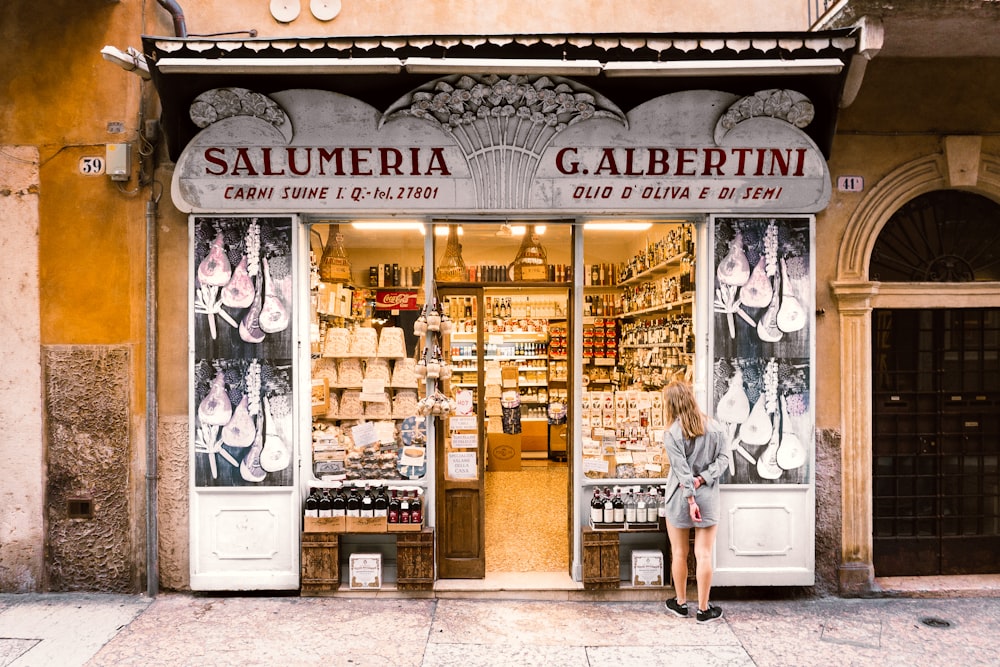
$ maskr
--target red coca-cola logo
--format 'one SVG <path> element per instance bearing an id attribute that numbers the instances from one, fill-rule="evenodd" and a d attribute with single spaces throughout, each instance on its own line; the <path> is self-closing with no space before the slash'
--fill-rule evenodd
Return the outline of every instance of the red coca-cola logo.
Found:
<path id="1" fill-rule="evenodd" d="M 417 310 L 417 294 L 414 292 L 392 291 L 378 291 L 376 301 L 376 308 L 383 310 Z"/>

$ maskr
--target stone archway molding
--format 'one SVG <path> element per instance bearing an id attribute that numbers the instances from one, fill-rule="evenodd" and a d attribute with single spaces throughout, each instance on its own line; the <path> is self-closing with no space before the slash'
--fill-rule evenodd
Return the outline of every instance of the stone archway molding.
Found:
<path id="1" fill-rule="evenodd" d="M 874 593 L 877 589 L 873 564 L 872 475 L 871 314 L 874 307 L 912 307 L 920 298 L 925 307 L 937 305 L 928 301 L 928 283 L 882 283 L 868 280 L 868 268 L 873 247 L 883 227 L 897 210 L 914 197 L 935 190 L 950 188 L 967 189 L 1000 201 L 1000 156 L 981 154 L 981 137 L 944 137 L 941 152 L 922 156 L 900 166 L 881 179 L 863 200 L 849 220 L 839 251 L 835 279 L 830 286 L 838 306 L 841 344 L 840 379 L 842 445 L 842 533 L 839 578 L 841 595 L 862 596 Z M 970 303 L 995 301 L 1000 286 L 995 284 L 935 285 L 942 307 L 952 304 L 959 293 L 969 297 Z"/>

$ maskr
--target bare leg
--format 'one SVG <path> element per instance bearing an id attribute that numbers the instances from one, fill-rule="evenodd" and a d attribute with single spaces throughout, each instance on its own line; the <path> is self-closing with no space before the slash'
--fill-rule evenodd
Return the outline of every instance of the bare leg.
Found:
<path id="1" fill-rule="evenodd" d="M 687 579 L 688 573 L 687 562 L 689 550 L 689 538 L 690 528 L 675 528 L 667 521 L 667 532 L 671 548 L 671 572 L 674 584 L 676 599 L 679 604 L 685 604 L 687 600 Z"/>
<path id="2" fill-rule="evenodd" d="M 717 526 L 701 528 L 695 528 L 695 534 L 694 545 L 696 561 L 696 574 L 698 597 L 698 609 L 703 611 L 708 609 L 713 574 L 712 561 L 712 554 L 716 538 Z"/>

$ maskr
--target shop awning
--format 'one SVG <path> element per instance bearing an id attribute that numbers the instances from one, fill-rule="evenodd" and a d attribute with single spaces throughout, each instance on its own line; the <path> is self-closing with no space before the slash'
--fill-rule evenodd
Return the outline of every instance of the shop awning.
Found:
<path id="1" fill-rule="evenodd" d="M 805 131 L 828 157 L 840 98 L 859 41 L 856 27 L 817 32 L 777 33 L 460 35 L 254 39 L 143 36 L 143 51 L 162 105 L 162 119 L 171 158 L 176 159 L 198 129 L 187 114 L 192 101 L 204 91 L 222 87 L 241 87 L 265 94 L 300 87 L 340 92 L 362 100 L 383 110 L 401 95 L 433 79 L 450 74 L 544 74 L 570 77 L 617 100 L 626 109 L 663 94 L 691 89 L 709 89 L 744 95 L 771 88 L 792 89 L 807 96 L 815 106 L 816 117 Z"/>

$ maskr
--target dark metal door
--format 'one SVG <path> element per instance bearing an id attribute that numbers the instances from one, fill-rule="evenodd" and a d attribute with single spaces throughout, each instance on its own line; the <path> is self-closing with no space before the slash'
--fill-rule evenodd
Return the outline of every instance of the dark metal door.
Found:
<path id="1" fill-rule="evenodd" d="M 873 312 L 873 463 L 874 565 L 878 576 L 990 573 L 1000 572 L 1000 471 L 1000 309 L 882 309 Z"/>

